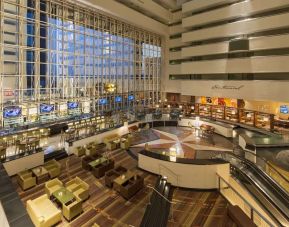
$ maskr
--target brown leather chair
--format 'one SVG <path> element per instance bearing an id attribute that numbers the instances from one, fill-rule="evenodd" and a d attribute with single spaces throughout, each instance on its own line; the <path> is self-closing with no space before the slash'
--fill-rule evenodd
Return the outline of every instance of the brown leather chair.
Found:
<path id="1" fill-rule="evenodd" d="M 90 162 L 96 160 L 91 156 L 83 156 L 82 159 L 82 168 L 89 171 L 91 170 L 91 166 L 89 164 Z"/>
<path id="2" fill-rule="evenodd" d="M 143 188 L 144 184 L 144 180 L 141 176 L 137 175 L 136 176 L 125 183 L 126 184 L 121 185 L 119 189 L 120 189 L 119 192 L 121 196 L 128 200 L 129 199 L 133 196 L 139 191 Z"/>
<path id="3" fill-rule="evenodd" d="M 104 176 L 106 172 L 106 171 L 110 170 L 114 168 L 114 161 L 110 159 L 109 160 L 93 168 L 92 169 L 92 173 L 96 178 L 100 178 Z"/>
<path id="4" fill-rule="evenodd" d="M 112 188 L 113 186 L 113 181 L 118 177 L 125 173 L 127 170 L 127 169 L 121 166 L 119 166 L 115 168 L 106 172 L 105 175 L 105 182 L 106 186 Z"/>

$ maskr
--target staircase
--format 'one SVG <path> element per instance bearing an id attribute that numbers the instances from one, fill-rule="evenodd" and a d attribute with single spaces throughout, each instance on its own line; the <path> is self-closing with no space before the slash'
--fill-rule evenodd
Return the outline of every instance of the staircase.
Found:
<path id="1" fill-rule="evenodd" d="M 168 219 L 169 216 L 171 203 L 168 201 L 171 201 L 173 193 L 173 189 L 170 183 L 167 182 L 167 179 L 163 178 L 164 177 L 159 176 L 157 180 L 156 184 L 150 199 L 150 204 L 148 204 L 140 226 L 143 227 L 163 227 L 167 225 Z"/>

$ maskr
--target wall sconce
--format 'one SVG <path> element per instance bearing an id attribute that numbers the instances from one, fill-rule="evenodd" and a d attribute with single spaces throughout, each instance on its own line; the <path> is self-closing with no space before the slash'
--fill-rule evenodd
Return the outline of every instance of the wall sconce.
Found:
<path id="1" fill-rule="evenodd" d="M 182 105 L 180 105 L 179 108 L 182 109 Z"/>
<path id="2" fill-rule="evenodd" d="M 158 103 L 156 106 L 155 104 L 156 108 L 160 108 L 159 107 Z"/>
<path id="3" fill-rule="evenodd" d="M 172 106 L 168 105 L 167 107 L 170 108 Z"/>
<path id="4" fill-rule="evenodd" d="M 193 106 L 191 106 L 191 109 L 194 110 L 196 108 Z"/>

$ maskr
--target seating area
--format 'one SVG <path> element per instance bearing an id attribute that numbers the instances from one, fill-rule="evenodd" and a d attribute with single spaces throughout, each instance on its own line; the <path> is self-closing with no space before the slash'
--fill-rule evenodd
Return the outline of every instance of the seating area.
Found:
<path id="1" fill-rule="evenodd" d="M 111 159 L 107 158 L 102 155 L 99 155 L 98 154 L 91 156 L 92 155 L 82 157 L 82 168 L 88 171 L 91 171 L 93 175 L 97 178 L 100 178 L 104 176 L 106 171 L 107 171 L 114 168 L 114 161 Z"/>
<path id="2" fill-rule="evenodd" d="M 108 176 L 106 176 L 109 187 L 110 186 L 112 181 L 113 189 L 117 192 L 124 198 L 128 200 L 132 197 L 139 191 L 143 188 L 144 184 L 144 179 L 140 176 L 133 172 L 129 170 L 128 169 L 125 173 L 123 168 L 122 167 L 118 167 L 118 169 L 114 170 L 114 173 L 108 173 Z"/>
<path id="3" fill-rule="evenodd" d="M 44 164 L 43 166 L 39 166 L 31 169 L 22 171 L 17 174 L 17 181 L 20 186 L 24 191 L 39 184 L 43 183 L 50 179 L 52 179 L 60 175 L 61 173 L 61 166 L 59 162 L 53 159 L 45 163 Z"/>
<path id="4" fill-rule="evenodd" d="M 78 177 L 76 177 L 65 184 L 57 178 L 51 180 L 45 183 L 45 190 L 46 194 L 42 195 L 36 199 L 27 201 L 27 209 L 28 213 L 32 220 L 35 225 L 40 227 L 45 226 L 52 226 L 56 224 L 61 221 L 61 214 L 69 221 L 82 213 L 83 211 L 82 203 L 89 198 L 89 185 Z"/>
<path id="5" fill-rule="evenodd" d="M 99 144 L 95 142 L 91 142 L 86 145 L 77 147 L 76 148 L 73 153 L 77 156 L 80 157 L 85 155 L 90 156 L 94 156 L 94 155 L 103 153 L 104 149 L 107 146 L 103 143 L 101 143 Z"/>
<path id="6" fill-rule="evenodd" d="M 104 138 L 103 141 L 106 146 L 107 149 L 111 151 L 111 150 L 115 150 L 116 148 L 120 146 L 120 136 L 117 134 L 113 134 L 111 135 L 110 135 Z"/>

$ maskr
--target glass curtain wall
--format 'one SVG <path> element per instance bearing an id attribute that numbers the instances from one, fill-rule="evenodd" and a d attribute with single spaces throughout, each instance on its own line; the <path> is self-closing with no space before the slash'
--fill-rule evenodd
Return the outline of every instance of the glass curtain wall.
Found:
<path id="1" fill-rule="evenodd" d="M 8 126 L 12 124 L 24 124 L 71 117 L 71 115 L 96 114 L 111 110 L 132 110 L 140 106 L 149 106 L 157 103 L 160 97 L 161 49 L 161 38 L 157 35 L 140 29 L 95 11 L 65 1 L 25 0 L 1 0 L 0 5 L 0 90 L 1 120 L 2 126 Z M 10 111 L 16 108 L 21 109 L 20 113 L 10 116 L 6 115 L 7 107 Z M 70 103 L 74 103 L 73 107 L 78 110 L 72 111 Z"/>

